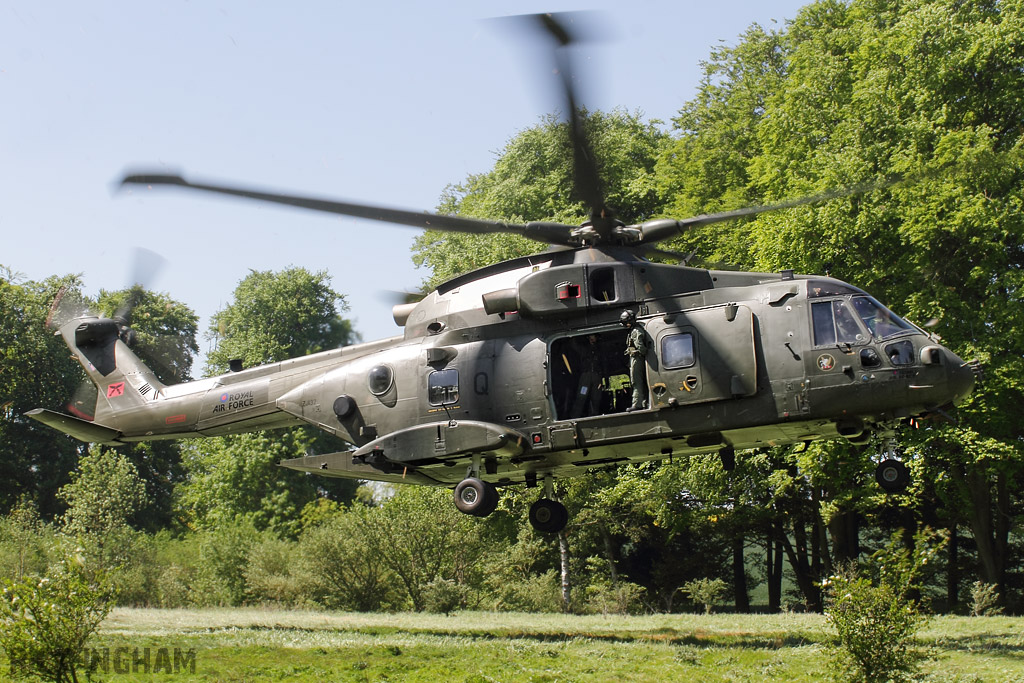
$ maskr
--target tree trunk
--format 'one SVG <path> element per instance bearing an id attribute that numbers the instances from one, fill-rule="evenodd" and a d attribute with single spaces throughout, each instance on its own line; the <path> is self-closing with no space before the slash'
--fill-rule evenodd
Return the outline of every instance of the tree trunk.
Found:
<path id="1" fill-rule="evenodd" d="M 780 520 L 776 519 L 772 521 L 766 545 L 767 553 L 767 562 L 766 573 L 768 584 L 768 607 L 770 612 L 781 612 L 783 561 L 784 552 L 782 539 L 783 535 L 783 528 Z"/>
<path id="2" fill-rule="evenodd" d="M 561 586 L 562 610 L 567 613 L 570 609 L 571 599 L 570 560 L 571 559 L 567 533 L 564 529 L 558 533 L 558 538 L 560 554 L 561 574 Z"/>
<path id="3" fill-rule="evenodd" d="M 747 582 L 746 579 L 744 550 L 745 540 L 742 534 L 738 534 L 733 540 L 733 575 L 735 599 L 735 609 L 737 613 L 746 613 L 750 612 L 750 606 Z"/>
<path id="4" fill-rule="evenodd" d="M 959 602 L 959 596 L 958 592 L 959 582 L 958 553 L 958 535 L 956 523 L 951 523 L 949 529 L 949 538 L 947 548 L 947 569 L 946 576 L 947 612 L 953 613 L 957 607 Z"/>
<path id="5" fill-rule="evenodd" d="M 820 591 L 814 582 L 819 577 L 813 576 L 807 543 L 807 533 L 803 523 L 797 520 L 793 520 L 793 534 L 796 544 L 794 545 L 784 533 L 782 537 L 787 556 L 794 571 L 798 587 L 804 597 L 807 610 L 820 612 L 822 608 Z"/>
<path id="6" fill-rule="evenodd" d="M 618 575 L 614 552 L 614 548 L 611 536 L 606 527 L 602 525 L 600 530 L 603 540 L 605 555 L 609 567 L 610 579 L 612 586 L 616 585 L 618 581 Z"/>

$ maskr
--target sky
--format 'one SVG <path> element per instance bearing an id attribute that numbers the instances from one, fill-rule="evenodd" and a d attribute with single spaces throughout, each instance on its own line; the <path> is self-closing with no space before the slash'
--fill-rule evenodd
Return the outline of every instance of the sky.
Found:
<path id="1" fill-rule="evenodd" d="M 560 108 L 550 71 L 535 44 L 490 18 L 547 11 L 596 10 L 605 38 L 580 49 L 587 82 L 582 103 L 596 109 L 624 108 L 667 123 L 700 85 L 701 63 L 719 43 L 734 45 L 752 23 L 781 29 L 805 3 L 799 0 L 625 1 L 595 0 L 554 4 L 521 1 L 371 2 L 273 2 L 241 0 L 139 2 L 0 0 L 0 265 L 29 280 L 78 272 L 88 295 L 131 285 L 134 255 L 139 248 L 158 253 L 165 261 L 144 283 L 194 308 L 205 331 L 213 314 L 230 303 L 235 286 L 250 272 L 299 266 L 330 273 L 333 288 L 345 295 L 356 331 L 367 341 L 398 334 L 386 291 L 415 290 L 429 274 L 411 264 L 414 229 L 170 189 L 117 191 L 117 181 L 129 171 L 183 172 L 189 179 L 218 181 L 416 210 L 434 210 L 445 188 L 489 169 L 509 139 Z"/>

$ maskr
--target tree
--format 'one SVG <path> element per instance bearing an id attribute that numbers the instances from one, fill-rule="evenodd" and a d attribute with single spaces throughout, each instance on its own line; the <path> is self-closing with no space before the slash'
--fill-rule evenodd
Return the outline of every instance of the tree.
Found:
<path id="1" fill-rule="evenodd" d="M 79 384 L 85 380 L 84 372 L 70 356 L 63 341 L 44 328 L 55 296 L 62 287 L 70 288 L 74 297 L 80 284 L 77 276 L 53 277 L 42 282 L 22 281 L 12 273 L 0 268 L 0 337 L 0 448 L 4 455 L 0 460 L 0 512 L 10 511 L 25 495 L 34 501 L 43 519 L 52 519 L 62 509 L 55 492 L 65 483 L 83 445 L 26 417 L 24 413 L 35 408 L 63 410 Z"/>
<path id="2" fill-rule="evenodd" d="M 479 530 L 482 523 L 461 513 L 452 505 L 450 492 L 444 489 L 411 486 L 402 488 L 379 507 L 368 511 L 363 529 L 370 553 L 368 560 L 378 562 L 397 577 L 404 588 L 414 609 L 418 611 L 425 609 L 425 591 L 428 584 L 438 579 L 446 579 L 474 588 L 482 583 L 480 559 L 489 547 L 488 540 Z"/>
<path id="3" fill-rule="evenodd" d="M 279 272 L 253 271 L 236 286 L 232 303 L 214 315 L 207 337 L 217 342 L 217 347 L 208 354 L 206 374 L 220 374 L 227 371 L 231 359 L 241 359 L 246 366 L 268 363 L 339 347 L 353 342 L 356 338 L 350 322 L 339 315 L 347 308 L 343 296 L 330 288 L 330 278 L 326 272 L 312 273 L 302 267 L 293 267 Z"/>
<path id="4" fill-rule="evenodd" d="M 178 485 L 175 492 L 177 514 L 187 527 L 195 529 L 212 529 L 224 524 L 246 520 L 260 531 L 268 530 L 278 535 L 295 538 L 301 529 L 301 512 L 305 505 L 317 498 L 320 481 L 304 474 L 277 466 L 281 460 L 302 456 L 311 442 L 305 430 L 295 429 L 281 432 L 259 432 L 189 441 L 184 446 L 183 463 L 188 479 Z"/>

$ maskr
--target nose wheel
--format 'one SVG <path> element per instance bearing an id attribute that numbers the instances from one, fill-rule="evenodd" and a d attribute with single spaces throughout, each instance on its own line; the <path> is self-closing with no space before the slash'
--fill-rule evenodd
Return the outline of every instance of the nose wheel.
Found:
<path id="1" fill-rule="evenodd" d="M 910 476 L 909 471 L 905 464 L 899 460 L 888 458 L 880 463 L 877 467 L 875 473 L 876 480 L 881 487 L 888 493 L 898 493 L 904 491 L 908 486 L 910 482 Z"/>
<path id="2" fill-rule="evenodd" d="M 556 533 L 564 529 L 568 521 L 568 511 L 560 502 L 545 498 L 541 498 L 532 505 L 529 512 L 529 520 L 532 526 L 538 531 L 548 533 Z"/>
<path id="3" fill-rule="evenodd" d="M 456 487 L 454 493 L 454 501 L 457 508 L 463 513 L 481 517 L 485 517 L 491 514 L 496 509 L 499 499 L 499 495 L 495 486 L 489 482 L 485 482 L 475 477 L 469 477 L 460 482 Z"/>

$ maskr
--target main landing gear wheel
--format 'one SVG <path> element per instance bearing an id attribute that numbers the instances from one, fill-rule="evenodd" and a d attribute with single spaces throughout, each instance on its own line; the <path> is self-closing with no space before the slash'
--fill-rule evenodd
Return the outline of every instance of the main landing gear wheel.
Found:
<path id="1" fill-rule="evenodd" d="M 568 512 L 564 505 L 556 501 L 542 498 L 536 501 L 531 507 L 529 513 L 529 521 L 535 530 L 547 533 L 556 533 L 564 529 L 568 521 Z"/>
<path id="2" fill-rule="evenodd" d="M 901 461 L 890 458 L 881 462 L 876 468 L 875 475 L 877 481 L 884 490 L 889 493 L 896 493 L 904 491 L 908 486 L 910 482 L 910 476 L 909 471 L 905 464 Z"/>
<path id="3" fill-rule="evenodd" d="M 461 512 L 480 517 L 485 517 L 491 514 L 496 508 L 499 501 L 499 493 L 494 485 L 474 477 L 466 478 L 456 486 L 454 493 L 455 505 Z"/>

